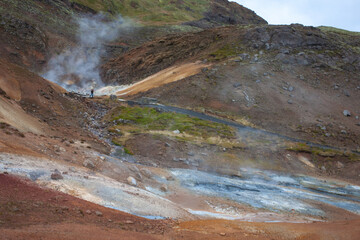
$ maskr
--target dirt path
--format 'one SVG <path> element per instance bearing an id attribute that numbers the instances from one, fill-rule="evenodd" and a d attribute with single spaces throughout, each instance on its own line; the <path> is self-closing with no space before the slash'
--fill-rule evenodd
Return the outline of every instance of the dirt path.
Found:
<path id="1" fill-rule="evenodd" d="M 208 65 L 197 62 L 195 63 L 188 63 L 181 65 L 177 66 L 173 66 L 163 70 L 153 75 L 148 77 L 143 80 L 118 91 L 116 91 L 116 88 L 105 87 L 97 92 L 103 93 L 107 92 L 108 93 L 115 90 L 115 95 L 119 96 L 124 97 L 136 94 L 140 92 L 145 92 L 151 89 L 156 88 L 169 83 L 178 81 L 183 79 L 194 75 L 200 72 L 202 68 L 210 66 Z"/>

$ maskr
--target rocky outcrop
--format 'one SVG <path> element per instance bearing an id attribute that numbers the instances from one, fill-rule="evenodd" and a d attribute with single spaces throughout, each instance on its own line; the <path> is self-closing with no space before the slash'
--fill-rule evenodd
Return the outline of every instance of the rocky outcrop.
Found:
<path id="1" fill-rule="evenodd" d="M 205 29 L 220 26 L 226 25 L 247 24 L 267 24 L 267 21 L 259 16 L 253 11 L 238 4 L 234 2 L 230 2 L 226 0 L 214 0 L 211 5 L 210 10 L 204 13 L 204 18 L 200 19 L 200 20 L 188 22 L 183 24 Z"/>

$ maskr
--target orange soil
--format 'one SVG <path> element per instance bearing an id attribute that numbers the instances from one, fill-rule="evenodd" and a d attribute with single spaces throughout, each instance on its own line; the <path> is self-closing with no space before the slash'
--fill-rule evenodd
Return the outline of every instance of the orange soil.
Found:
<path id="1" fill-rule="evenodd" d="M 127 96 L 136 94 L 140 92 L 145 92 L 151 89 L 156 88 L 169 83 L 178 81 L 193 75 L 199 73 L 201 69 L 208 66 L 208 65 L 197 63 L 188 63 L 179 66 L 175 66 L 167 68 L 151 76 L 150 76 L 143 80 L 134 84 L 129 87 L 117 92 L 116 95 L 119 96 Z"/>

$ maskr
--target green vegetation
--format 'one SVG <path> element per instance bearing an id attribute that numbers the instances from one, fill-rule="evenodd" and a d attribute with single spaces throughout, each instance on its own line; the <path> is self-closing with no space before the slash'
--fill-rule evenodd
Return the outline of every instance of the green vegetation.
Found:
<path id="1" fill-rule="evenodd" d="M 178 130 L 182 133 L 185 133 L 194 136 L 205 138 L 214 137 L 229 138 L 233 138 L 235 134 L 234 130 L 230 127 L 226 125 L 212 122 L 190 117 L 186 115 L 182 114 L 167 112 L 158 112 L 156 109 L 144 107 L 128 107 L 122 106 L 114 110 L 111 116 L 111 121 L 122 119 L 127 121 L 129 123 L 120 123 L 120 125 L 126 125 L 134 127 L 139 130 L 148 131 L 154 130 L 163 131 L 171 131 Z"/>
<path id="2" fill-rule="evenodd" d="M 210 58 L 211 56 L 212 60 L 219 61 L 223 60 L 230 57 L 234 57 L 242 52 L 239 47 L 237 47 L 233 45 L 225 45 L 225 46 L 221 48 L 210 54 Z"/>
<path id="3" fill-rule="evenodd" d="M 113 138 L 112 141 L 112 143 L 118 146 L 123 147 L 124 153 L 128 154 L 129 155 L 134 155 L 134 153 L 129 149 L 128 148 L 123 146 L 123 144 L 121 144 L 121 139 L 115 138 Z"/>
<path id="4" fill-rule="evenodd" d="M 149 23 L 154 24 L 171 24 L 189 21 L 197 20 L 203 17 L 203 13 L 207 11 L 210 6 L 210 0 L 184 0 L 180 1 L 166 0 L 159 0 L 155 1 L 151 0 L 124 0 L 120 1 L 112 0 L 72 0 L 72 1 L 92 9 L 97 12 L 108 12 L 114 15 L 119 13 L 124 16 L 136 19 L 145 24 Z"/>
<path id="5" fill-rule="evenodd" d="M 360 156 L 357 154 L 345 151 L 346 152 L 342 151 L 333 149 L 325 149 L 314 147 L 312 147 L 304 143 L 298 143 L 296 144 L 291 146 L 287 148 L 287 150 L 297 152 L 301 152 L 308 153 L 319 156 L 327 158 L 332 158 L 338 156 L 342 156 L 347 158 L 352 161 L 360 161 Z"/>
<path id="6" fill-rule="evenodd" d="M 317 27 L 322 31 L 327 33 L 331 32 L 329 33 L 335 33 L 344 35 L 353 36 L 360 36 L 360 32 L 347 31 L 347 30 L 337 28 L 333 27 L 325 26 L 319 26 L 321 27 Z"/>

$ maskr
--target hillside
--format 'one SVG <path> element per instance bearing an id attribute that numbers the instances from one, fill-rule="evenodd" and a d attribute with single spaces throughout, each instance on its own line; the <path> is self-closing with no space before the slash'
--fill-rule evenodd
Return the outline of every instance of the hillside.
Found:
<path id="1" fill-rule="evenodd" d="M 247 8 L 226 0 L 120 0 L 2 0 L 0 7 L 0 238 L 11 239 L 292 239 L 357 239 L 360 227 L 360 34 L 330 27 L 314 27 L 299 25 L 268 25 L 266 21 Z M 94 97 L 89 96 L 91 88 L 95 93 Z"/>
<path id="2" fill-rule="evenodd" d="M 62 1 L 58 0 L 40 1 L 31 0 L 27 1 L 5 0 L 0 2 L 0 34 L 1 54 L 14 63 L 29 67 L 37 72 L 42 69 L 53 54 L 58 54 L 63 50 L 75 45 L 77 28 L 76 20 L 79 15 L 103 13 L 110 19 L 120 14 L 133 22 L 134 32 L 124 41 L 132 46 L 142 43 L 147 39 L 167 34 L 171 32 L 195 31 L 202 28 L 232 24 L 266 24 L 266 21 L 259 17 L 252 11 L 236 4 L 221 0 L 187 1 L 180 1 L 176 2 L 170 1 L 147 1 L 126 1 L 122 2 L 109 0 L 105 1 Z"/>
<path id="3" fill-rule="evenodd" d="M 135 1 L 131 0 L 120 1 L 122 2 L 112 0 L 104 1 L 74 0 L 73 2 L 89 8 L 97 12 L 102 11 L 115 15 L 120 13 L 124 16 L 129 17 L 143 24 L 150 25 L 161 25 L 178 24 L 192 22 L 191 24 L 195 25 L 197 21 L 202 22 L 206 25 L 235 24 L 266 24 L 265 20 L 258 16 L 252 11 L 237 4 L 229 2 L 226 0 L 202 0 L 198 1 L 188 0 L 181 0 L 177 1 L 169 0 L 154 1 L 146 0 L 139 0 Z"/>

